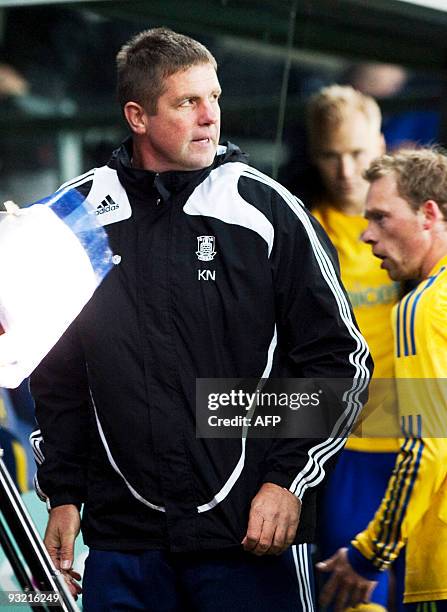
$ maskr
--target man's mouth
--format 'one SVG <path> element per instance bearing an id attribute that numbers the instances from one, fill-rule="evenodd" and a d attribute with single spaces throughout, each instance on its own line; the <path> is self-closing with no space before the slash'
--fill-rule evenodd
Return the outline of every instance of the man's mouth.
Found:
<path id="1" fill-rule="evenodd" d="M 355 186 L 354 184 L 350 183 L 341 182 L 339 185 L 339 188 L 344 192 L 350 192 L 354 190 Z"/>
<path id="2" fill-rule="evenodd" d="M 378 253 L 373 251 L 373 255 L 381 260 L 382 260 L 381 266 L 379 267 L 384 268 L 384 265 L 387 258 L 385 255 Z"/>

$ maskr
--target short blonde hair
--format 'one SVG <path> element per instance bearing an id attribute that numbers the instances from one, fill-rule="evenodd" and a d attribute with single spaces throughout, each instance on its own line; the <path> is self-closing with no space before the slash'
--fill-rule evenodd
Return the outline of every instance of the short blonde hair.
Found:
<path id="1" fill-rule="evenodd" d="M 372 162 L 368 169 L 364 173 L 364 177 L 370 184 L 384 176 L 390 175 L 395 177 L 398 192 L 401 197 L 407 201 L 414 210 L 418 210 L 426 200 L 434 200 L 440 208 L 445 220 L 447 220 L 447 151 L 438 146 L 410 149 L 402 149 L 392 154 L 383 155 Z"/>
<path id="2" fill-rule="evenodd" d="M 382 117 L 380 109 L 376 101 L 370 96 L 362 93 L 349 86 L 343 86 L 335 84 L 321 89 L 309 99 L 306 116 L 307 129 L 311 146 L 314 146 L 316 139 L 326 131 L 337 127 L 343 122 L 349 120 L 353 112 L 358 111 L 362 113 L 371 125 L 371 128 L 380 133 Z"/>

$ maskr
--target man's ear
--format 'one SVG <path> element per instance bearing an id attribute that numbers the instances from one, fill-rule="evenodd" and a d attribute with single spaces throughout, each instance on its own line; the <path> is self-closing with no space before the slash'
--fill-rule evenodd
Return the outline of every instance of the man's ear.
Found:
<path id="1" fill-rule="evenodd" d="M 146 122 L 146 113 L 143 107 L 139 104 L 135 102 L 130 101 L 125 104 L 123 111 L 126 119 L 132 132 L 139 135 L 145 135 L 147 127 Z"/>
<path id="2" fill-rule="evenodd" d="M 435 223 L 443 219 L 442 213 L 436 201 L 432 200 L 428 200 L 424 202 L 420 208 L 420 210 L 424 216 L 423 229 L 431 229 Z"/>
<path id="3" fill-rule="evenodd" d="M 379 138 L 379 145 L 380 155 L 382 155 L 386 153 L 386 145 L 385 138 L 383 133 L 380 133 Z"/>

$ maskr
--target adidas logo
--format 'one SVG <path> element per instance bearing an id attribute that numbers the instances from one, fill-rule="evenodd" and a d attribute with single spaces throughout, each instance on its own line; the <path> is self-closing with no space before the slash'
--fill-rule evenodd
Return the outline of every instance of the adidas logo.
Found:
<path id="1" fill-rule="evenodd" d="M 95 213 L 97 215 L 101 215 L 118 209 L 120 205 L 116 203 L 110 195 L 107 195 L 97 207 Z"/>

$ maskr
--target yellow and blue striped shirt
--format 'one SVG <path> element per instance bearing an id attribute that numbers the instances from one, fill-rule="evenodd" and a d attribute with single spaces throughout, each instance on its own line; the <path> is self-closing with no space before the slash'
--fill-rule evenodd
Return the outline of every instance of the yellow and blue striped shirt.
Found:
<path id="1" fill-rule="evenodd" d="M 395 335 L 395 359 L 396 385 L 403 438 L 393 473 L 380 508 L 366 530 L 356 536 L 353 545 L 377 570 L 385 569 L 394 561 L 402 547 L 406 545 L 405 603 L 447 599 L 447 383 L 447 256 L 439 261 L 428 276 L 393 309 L 393 323 Z"/>

